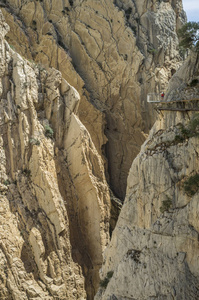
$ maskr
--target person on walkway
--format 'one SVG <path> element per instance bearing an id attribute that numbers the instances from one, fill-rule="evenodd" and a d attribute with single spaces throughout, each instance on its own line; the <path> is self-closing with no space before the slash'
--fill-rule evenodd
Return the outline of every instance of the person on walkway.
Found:
<path id="1" fill-rule="evenodd" d="M 161 93 L 161 97 L 163 100 L 164 96 L 164 92 Z"/>

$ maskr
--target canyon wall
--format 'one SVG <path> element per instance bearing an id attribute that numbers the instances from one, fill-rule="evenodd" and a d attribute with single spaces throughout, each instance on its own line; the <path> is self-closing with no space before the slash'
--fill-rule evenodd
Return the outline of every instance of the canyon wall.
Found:
<path id="1" fill-rule="evenodd" d="M 191 111 L 189 102 L 179 103 L 178 110 L 162 111 L 152 129 L 139 154 L 134 161 L 129 172 L 126 198 L 110 243 L 104 254 L 104 261 L 101 271 L 101 286 L 95 299 L 114 300 L 128 299 L 139 300 L 159 299 L 194 300 L 199 298 L 198 286 L 199 282 L 199 273 L 198 256 L 199 244 L 198 240 L 199 234 L 198 212 L 199 186 L 199 158 L 198 154 L 199 142 L 199 114 L 193 110 L 198 108 L 199 100 L 199 81 L 198 54 L 194 52 L 171 80 L 168 89 L 168 98 L 171 92 L 176 92 L 179 101 L 178 87 L 183 98 L 189 92 L 192 96 L 193 88 L 190 84 L 194 80 L 195 103 Z M 183 84 L 183 88 L 179 85 L 179 81 Z"/>
<path id="2" fill-rule="evenodd" d="M 138 153 L 155 119 L 153 108 L 146 101 L 147 93 L 154 92 L 159 93 L 167 88 L 168 81 L 182 63 L 178 51 L 178 40 L 176 31 L 185 19 L 181 1 L 164 1 L 60 0 L 19 0 L 9 0 L 0 2 L 2 13 L 0 23 L 0 49 L 1 53 L 0 72 L 0 165 L 0 198 L 2 202 L 1 237 L 1 273 L 0 290 L 2 299 L 93 299 L 99 285 L 99 271 L 103 262 L 103 253 L 109 242 L 109 236 L 116 223 L 122 200 L 125 196 L 127 176 L 133 160 Z M 139 208 L 141 221 L 150 226 L 150 221 Z M 102 270 L 102 277 L 112 270 L 107 261 Z M 115 267 L 122 254 L 117 257 L 117 253 L 110 254 L 110 262 L 113 256 Z M 118 226 L 114 233 L 110 248 L 113 244 L 118 230 Z M 112 294 L 106 290 L 103 297 L 108 297 Z M 123 211 L 119 220 L 125 217 Z M 3 16 L 10 28 L 4 21 Z"/>
<path id="3" fill-rule="evenodd" d="M 138 153 L 145 138 L 155 119 L 154 112 L 146 102 L 147 93 L 152 92 L 159 93 L 166 88 L 168 81 L 178 67 L 181 60 L 178 53 L 178 40 L 176 32 L 180 25 L 185 19 L 181 0 L 175 1 L 154 1 L 104 0 L 100 1 L 86 0 L 60 0 L 24 1 L 8 0 L 1 5 L 4 16 L 11 29 L 7 36 L 8 41 L 17 51 L 27 58 L 39 63 L 53 67 L 61 71 L 63 77 L 73 86 L 77 89 L 81 97 L 78 113 L 81 120 L 91 135 L 98 152 L 103 158 L 106 171 L 106 176 L 112 189 L 116 196 L 123 200 L 125 195 L 127 175 L 132 161 Z"/>
<path id="4" fill-rule="evenodd" d="M 102 253 L 109 240 L 110 195 L 104 174 L 103 162 L 97 151 L 87 130 L 76 115 L 80 98 L 78 93 L 62 76 L 58 70 L 51 68 L 44 68 L 26 60 L 10 48 L 4 37 L 9 28 L 0 13 L 0 50 L 1 54 L 0 75 L 0 92 L 1 96 L 0 105 L 0 197 L 1 205 L 0 236 L 0 260 L 1 270 L 0 299 L 80 299 L 93 298 L 99 283 L 99 269 L 102 263 Z"/>

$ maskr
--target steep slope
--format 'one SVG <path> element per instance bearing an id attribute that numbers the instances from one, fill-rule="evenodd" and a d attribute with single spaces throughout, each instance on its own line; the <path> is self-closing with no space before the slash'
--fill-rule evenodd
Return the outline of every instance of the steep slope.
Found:
<path id="1" fill-rule="evenodd" d="M 9 28 L 4 21 L 2 14 L 0 14 L 0 30 L 1 34 L 0 93 L 0 189 L 1 212 L 0 227 L 0 262 L 1 270 L 0 299 L 76 299 L 93 299 L 99 280 L 98 272 L 102 262 L 102 253 L 109 240 L 109 220 L 110 200 L 108 187 L 104 175 L 103 161 L 98 154 L 96 149 L 87 130 L 76 115 L 80 98 L 78 92 L 66 82 L 59 71 L 52 68 L 46 68 L 27 61 L 11 49 L 4 37 Z"/>
<path id="2" fill-rule="evenodd" d="M 88 130 L 99 154 L 105 156 L 104 160 L 110 185 L 116 196 L 123 200 L 125 193 L 127 175 L 131 164 L 145 139 L 143 129 L 147 133 L 154 121 L 154 115 L 150 107 L 146 103 L 146 95 L 148 91 L 156 92 L 166 88 L 168 80 L 178 67 L 180 59 L 177 48 L 178 42 L 176 31 L 184 18 L 181 0 L 175 1 L 154 1 L 138 0 L 134 1 L 92 0 L 51 0 L 33 1 L 29 0 L 23 1 L 9 0 L 1 4 L 7 22 L 11 28 L 8 38 L 9 43 L 14 46 L 18 52 L 30 59 L 59 69 L 66 80 L 77 89 L 81 97 L 79 109 L 79 117 Z"/>
<path id="3" fill-rule="evenodd" d="M 198 99 L 199 97 L 198 89 L 199 87 L 199 56 L 197 52 L 192 52 L 176 74 L 172 77 L 172 81 L 169 83 L 165 99 L 167 101 L 178 100 L 180 100 L 185 99 L 183 100 Z"/>
<path id="4" fill-rule="evenodd" d="M 126 198 L 110 243 L 104 255 L 104 262 L 101 272 L 102 281 L 100 290 L 94 299 L 119 299 L 145 300 L 158 299 L 195 300 L 199 298 L 199 273 L 198 256 L 199 244 L 198 240 L 199 234 L 198 220 L 199 178 L 199 158 L 198 154 L 199 142 L 199 115 L 192 111 L 163 111 L 159 116 L 140 152 L 134 161 L 129 172 Z M 186 95 L 187 88 L 191 81 L 198 78 L 198 54 L 194 53 L 171 81 L 168 90 L 173 96 L 179 87 L 179 82 L 184 83 L 180 90 L 182 96 Z M 195 97 L 199 98 L 199 85 L 194 87 Z M 185 109 L 189 104 L 189 102 L 183 104 Z M 195 109 L 199 103 L 195 101 Z M 190 68 L 185 68 L 189 62 Z"/>

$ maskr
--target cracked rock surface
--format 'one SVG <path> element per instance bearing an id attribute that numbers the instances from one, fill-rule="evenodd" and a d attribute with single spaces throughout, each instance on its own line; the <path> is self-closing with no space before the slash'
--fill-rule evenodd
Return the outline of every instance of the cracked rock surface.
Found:
<path id="1" fill-rule="evenodd" d="M 162 111 L 152 129 L 139 154 L 134 161 L 129 172 L 126 198 L 110 243 L 104 254 L 104 262 L 101 269 L 101 286 L 95 298 L 97 300 L 122 300 L 126 299 L 139 300 L 159 299 L 194 300 L 199 299 L 199 273 L 198 256 L 199 244 L 198 240 L 199 234 L 198 212 L 199 208 L 199 139 L 198 134 L 199 114 L 193 111 L 180 111 L 181 107 L 178 111 Z M 198 54 L 192 53 L 183 66 L 170 81 L 168 92 L 168 96 L 178 88 L 181 81 L 181 96 L 185 95 L 191 81 L 198 76 Z M 195 96 L 198 97 L 199 93 L 198 84 L 195 88 Z M 186 102 L 183 109 L 190 108 L 190 103 Z M 190 68 L 186 68 L 189 63 Z"/>
<path id="2" fill-rule="evenodd" d="M 194 195 L 186 194 L 184 184 L 187 179 L 199 172 L 199 166 L 198 153 L 199 141 L 198 137 L 192 137 L 180 142 L 176 142 L 175 138 L 179 131 L 179 124 L 187 125 L 194 114 L 192 113 L 185 117 L 182 113 L 165 112 L 163 117 L 156 122 L 148 138 L 142 147 L 140 153 L 134 161 L 130 170 L 128 178 L 126 198 L 110 243 L 104 254 L 104 263 L 101 270 L 102 282 L 110 270 L 113 274 L 106 288 L 101 287 L 95 299 L 187 299 L 198 299 L 199 295 L 198 286 L 199 282 L 198 261 L 198 251 L 199 247 L 198 238 L 199 233 L 198 220 L 198 200 L 199 194 L 198 190 Z"/>
<path id="3" fill-rule="evenodd" d="M 125 195 L 127 175 L 132 162 L 138 153 L 148 131 L 155 120 L 153 111 L 146 101 L 147 92 L 159 92 L 166 89 L 168 81 L 178 68 L 181 60 L 178 51 L 178 40 L 176 32 L 185 18 L 181 0 L 157 1 L 135 0 L 137 1 L 122 0 L 49 0 L 38 1 L 24 0 L 9 0 L 1 7 L 11 30 L 7 37 L 9 43 L 15 47 L 18 52 L 30 59 L 55 68 L 61 71 L 63 77 L 73 86 L 77 89 L 81 97 L 78 113 L 81 120 L 88 130 L 98 152 L 103 158 L 109 183 L 116 196 L 123 200 Z"/>
<path id="4" fill-rule="evenodd" d="M 53 68 L 46 68 L 28 61 L 12 50 L 3 37 L 9 29 L 5 22 L 2 14 L 0 14 L 0 54 L 1 58 L 0 69 L 0 178 L 0 270 L 0 299 L 87 299 L 93 299 L 99 282 L 98 272 L 102 262 L 102 253 L 109 240 L 109 218 L 110 202 L 109 191 L 104 174 L 103 162 L 97 151 L 87 130 L 76 115 L 78 108 L 80 97 L 77 91 L 64 79 L 59 71 Z"/>

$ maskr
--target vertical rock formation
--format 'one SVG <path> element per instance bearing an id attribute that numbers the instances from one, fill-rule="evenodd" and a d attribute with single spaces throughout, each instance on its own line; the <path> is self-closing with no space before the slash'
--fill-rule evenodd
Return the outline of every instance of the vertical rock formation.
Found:
<path id="1" fill-rule="evenodd" d="M 138 153 L 148 131 L 155 119 L 151 109 L 146 103 L 146 92 L 160 92 L 160 89 L 166 89 L 168 81 L 181 63 L 177 48 L 178 42 L 176 31 L 184 19 L 181 0 L 171 1 L 69 0 L 19 0 L 8 0 L 1 3 L 3 13 L 11 29 L 7 36 L 8 43 L 30 61 L 17 54 L 3 39 L 8 28 L 1 16 L 0 109 L 0 127 L 1 182 L 2 215 L 1 263 L 3 271 L 0 290 L 4 299 L 23 298 L 93 299 L 99 284 L 98 272 L 102 263 L 102 254 L 109 241 L 110 199 L 109 192 L 104 173 L 109 181 L 112 199 L 124 199 L 127 175 L 132 162 Z M 110 286 L 121 279 L 115 269 L 126 250 L 117 238 L 117 232 L 123 227 L 128 228 L 121 220 L 127 219 L 132 232 L 132 226 L 138 226 L 137 232 L 144 232 L 149 239 L 158 233 L 160 241 L 162 233 L 152 229 L 156 218 L 161 218 L 160 209 L 162 205 L 174 192 L 173 181 L 163 175 L 154 177 L 154 191 L 149 195 L 156 205 L 156 209 L 149 205 L 147 196 L 142 199 L 141 193 L 150 193 L 150 188 L 145 192 L 145 184 L 151 174 L 150 168 L 162 169 L 161 155 L 167 160 L 164 148 L 157 163 L 150 159 L 152 154 L 157 155 L 152 146 L 151 151 L 146 150 L 146 162 L 142 166 L 142 159 L 136 159 L 131 176 L 135 176 L 137 171 L 134 212 L 126 205 L 128 212 L 122 212 L 119 222 L 110 245 L 110 249 L 116 245 L 121 253 L 110 254 L 108 249 L 107 259 L 102 272 L 107 281 L 113 276 L 107 289 L 102 297 L 114 297 Z M 128 255 L 138 263 L 142 247 L 127 249 Z M 179 132 L 178 116 L 167 123 L 170 129 Z M 169 146 L 178 151 L 173 134 Z M 161 199 L 155 180 L 161 180 L 160 187 Z M 117 295 L 127 297 L 124 291 L 116 290 Z M 131 203 L 131 187 L 128 187 L 129 194 L 127 202 Z M 135 297 L 141 297 L 143 292 L 139 288 Z M 194 281 L 191 276 L 190 292 L 194 288 Z M 130 292 L 127 279 L 123 286 Z M 162 296 L 165 292 L 165 284 L 159 292 Z M 164 134 L 157 130 L 157 135 L 164 139 Z M 140 245 L 146 244 L 144 233 Z M 189 260 L 189 265 L 188 274 L 193 274 Z M 173 199 L 173 209 L 179 206 Z M 131 217 L 135 214 L 136 218 L 131 225 Z M 135 242 L 140 234 L 134 232 Z M 154 287 L 152 294 L 159 295 Z M 154 139 L 151 132 L 149 144 Z M 146 167 L 147 180 L 143 175 Z M 170 277 L 168 287 L 171 294 Z M 160 121 L 161 131 L 165 128 Z M 125 264 L 121 267 L 129 271 Z M 120 238 L 125 241 L 126 234 Z M 137 192 L 138 179 L 140 186 Z M 166 221 L 163 215 L 163 226 Z M 158 139 L 157 145 L 162 144 Z M 14 236 L 7 232 L 14 232 Z"/>
<path id="2" fill-rule="evenodd" d="M 128 171 L 133 160 L 139 151 L 141 145 L 145 139 L 143 131 L 147 132 L 153 123 L 154 116 L 150 107 L 146 105 L 146 94 L 150 91 L 158 92 L 166 87 L 168 80 L 178 67 L 180 59 L 177 48 L 178 42 L 176 31 L 184 18 L 181 0 L 171 1 L 147 1 L 107 0 L 99 1 L 95 0 L 35 1 L 22 1 L 8 0 L 3 6 L 3 12 L 7 21 L 12 29 L 8 37 L 9 42 L 21 53 L 27 57 L 60 70 L 64 78 L 77 89 L 81 96 L 81 100 L 79 108 L 79 117 L 88 130 L 100 155 L 105 155 L 104 164 L 109 167 L 107 176 L 113 191 L 120 199 L 124 198 Z"/>
<path id="3" fill-rule="evenodd" d="M 4 21 L 2 14 L 0 14 L 0 50 L 1 54 L 0 71 L 0 166 L 0 193 L 1 209 L 0 232 L 0 262 L 1 268 L 0 299 L 80 299 L 92 299 L 98 285 L 98 272 L 102 262 L 102 253 L 109 240 L 109 223 L 110 197 L 104 174 L 103 162 L 96 149 L 87 130 L 76 115 L 80 98 L 78 92 L 64 79 L 59 71 L 29 62 L 11 49 L 4 37 L 9 28 Z"/>
<path id="4" fill-rule="evenodd" d="M 199 137 L 199 114 L 193 111 L 163 111 L 150 132 L 149 137 L 143 145 L 141 151 L 132 164 L 128 178 L 126 198 L 110 243 L 105 252 L 103 266 L 101 272 L 102 281 L 100 290 L 96 296 L 95 300 L 126 299 L 160 299 L 195 300 L 199 298 L 198 286 L 199 282 L 199 273 L 198 256 L 199 244 L 198 240 L 199 234 L 198 220 L 199 178 L 199 161 L 198 157 Z M 168 96 L 179 89 L 183 99 L 192 81 L 198 79 L 198 54 L 194 53 L 175 75 L 169 84 Z M 195 97 L 199 98 L 199 86 L 198 81 L 194 88 Z M 183 103 L 185 109 L 190 103 Z M 198 108 L 198 102 L 194 101 Z M 190 67 L 186 67 L 188 62 Z"/>
<path id="5" fill-rule="evenodd" d="M 172 78 L 172 80 L 169 85 L 165 99 L 166 101 L 185 100 L 198 99 L 199 97 L 198 89 L 199 77 L 199 53 L 195 52 L 190 53 L 190 54 L 185 62 L 180 69 Z"/>

